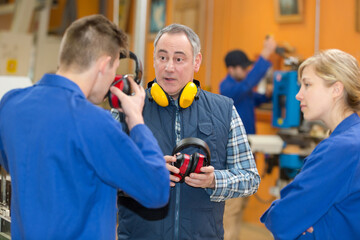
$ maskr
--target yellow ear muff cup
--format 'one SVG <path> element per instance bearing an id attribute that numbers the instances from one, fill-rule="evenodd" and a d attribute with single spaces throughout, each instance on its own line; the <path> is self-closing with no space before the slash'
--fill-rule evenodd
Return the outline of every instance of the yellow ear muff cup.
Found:
<path id="1" fill-rule="evenodd" d="M 198 90 L 196 84 L 192 82 L 188 82 L 190 83 L 187 83 L 183 90 L 179 99 L 179 103 L 180 107 L 185 108 L 189 107 L 192 103 L 193 102 Z"/>
<path id="2" fill-rule="evenodd" d="M 165 93 L 162 89 L 157 83 L 153 83 L 151 87 L 151 88 L 150 92 L 153 99 L 159 106 L 164 107 L 168 106 L 169 102 L 168 98 Z"/>

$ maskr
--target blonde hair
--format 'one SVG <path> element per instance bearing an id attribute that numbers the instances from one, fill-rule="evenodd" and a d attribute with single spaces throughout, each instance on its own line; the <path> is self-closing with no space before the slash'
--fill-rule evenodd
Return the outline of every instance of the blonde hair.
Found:
<path id="1" fill-rule="evenodd" d="M 301 80 L 303 71 L 307 66 L 312 66 L 317 76 L 323 79 L 326 85 L 330 86 L 337 82 L 341 82 L 344 87 L 344 97 L 347 107 L 356 112 L 360 112 L 360 68 L 358 63 L 356 59 L 351 55 L 347 53 L 337 49 L 331 49 L 322 51 L 307 59 L 301 64 L 298 70 L 298 78 Z"/>

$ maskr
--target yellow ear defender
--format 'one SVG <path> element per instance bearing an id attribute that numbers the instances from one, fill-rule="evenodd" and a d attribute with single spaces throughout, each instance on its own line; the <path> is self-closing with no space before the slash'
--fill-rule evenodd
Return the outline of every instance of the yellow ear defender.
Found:
<path id="1" fill-rule="evenodd" d="M 155 83 L 153 83 L 150 91 L 152 99 L 159 105 L 163 107 L 164 107 L 168 106 L 169 102 L 168 96 L 167 95 L 160 86 L 159 84 Z"/>
<path id="2" fill-rule="evenodd" d="M 183 89 L 179 98 L 179 106 L 183 108 L 186 108 L 190 106 L 194 100 L 198 90 L 197 86 L 192 82 L 188 82 L 184 88 Z"/>
<path id="3" fill-rule="evenodd" d="M 186 108 L 190 106 L 193 102 L 194 100 L 198 99 L 198 96 L 200 92 L 199 82 L 195 79 L 194 82 L 188 82 L 183 89 L 180 94 L 179 99 L 179 106 L 182 108 Z M 169 97 L 163 90 L 160 85 L 155 82 L 150 82 L 147 87 L 151 87 L 149 99 L 154 101 L 160 106 L 165 107 L 169 105 L 169 101 L 170 101 Z"/>

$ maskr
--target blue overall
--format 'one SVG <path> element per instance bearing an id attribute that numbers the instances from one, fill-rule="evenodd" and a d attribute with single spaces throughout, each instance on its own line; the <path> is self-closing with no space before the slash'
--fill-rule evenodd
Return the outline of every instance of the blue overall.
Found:
<path id="1" fill-rule="evenodd" d="M 136 125 L 131 131 L 129 136 L 122 131 L 120 124 L 113 119 L 108 111 L 94 105 L 88 101 L 78 85 L 66 78 L 55 74 L 46 74 L 38 83 L 29 88 L 12 90 L 1 99 L 0 108 L 0 164 L 11 174 L 11 239 L 88 239 L 107 240 L 116 238 L 116 198 L 119 187 L 147 207 L 161 207 L 166 204 L 169 196 L 169 176 L 162 153 L 151 131 L 143 124 Z"/>
<path id="2" fill-rule="evenodd" d="M 237 111 L 239 114 L 245 127 L 247 134 L 256 134 L 255 123 L 255 107 L 259 106 L 262 103 L 267 102 L 272 99 L 265 96 L 267 95 L 257 93 L 252 90 L 262 79 L 266 74 L 267 70 L 271 67 L 271 63 L 262 57 L 260 56 L 258 60 L 255 64 L 253 68 L 246 77 L 244 80 L 238 81 L 230 76 L 229 73 L 223 80 L 220 84 L 220 93 L 225 96 L 232 98 Z"/>
<path id="3" fill-rule="evenodd" d="M 281 199 L 274 201 L 270 207 L 262 216 L 261 220 L 272 233 L 276 239 L 319 239 L 323 240 L 332 239 L 360 239 L 360 119 L 358 115 L 354 113 L 341 122 L 327 139 L 323 140 L 306 159 L 302 170 L 295 178 L 293 182 L 286 186 L 281 192 Z M 309 227 L 313 227 L 313 233 L 305 232 Z"/>

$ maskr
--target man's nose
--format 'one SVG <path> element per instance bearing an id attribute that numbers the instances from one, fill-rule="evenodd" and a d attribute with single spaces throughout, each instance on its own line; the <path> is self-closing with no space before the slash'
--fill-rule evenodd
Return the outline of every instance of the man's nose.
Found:
<path id="1" fill-rule="evenodd" d="M 174 65 L 173 60 L 170 59 L 167 63 L 166 66 L 166 71 L 174 71 Z"/>

